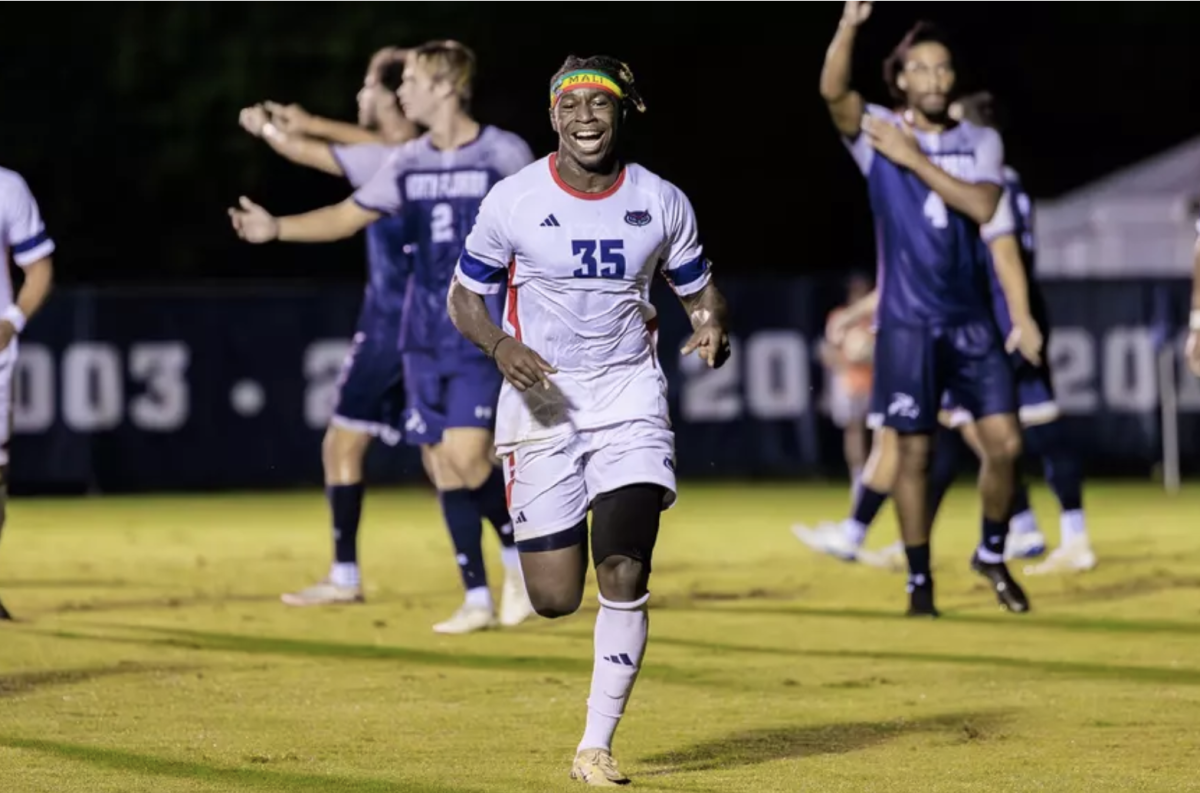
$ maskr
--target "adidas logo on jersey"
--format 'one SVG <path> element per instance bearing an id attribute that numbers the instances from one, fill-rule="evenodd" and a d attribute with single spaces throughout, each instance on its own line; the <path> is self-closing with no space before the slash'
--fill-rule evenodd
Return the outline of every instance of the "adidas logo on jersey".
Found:
<path id="1" fill-rule="evenodd" d="M 514 520 L 514 524 L 522 524 L 526 522 L 526 518 L 523 512 L 524 511 L 520 511 Z"/>
<path id="2" fill-rule="evenodd" d="M 560 224 L 557 220 L 553 214 L 551 214 L 539 225 L 542 227 L 560 227 Z"/>

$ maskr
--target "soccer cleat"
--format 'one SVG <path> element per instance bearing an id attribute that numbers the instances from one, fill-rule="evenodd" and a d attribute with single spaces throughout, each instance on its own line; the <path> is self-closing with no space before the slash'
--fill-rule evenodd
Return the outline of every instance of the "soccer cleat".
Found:
<path id="1" fill-rule="evenodd" d="M 1046 544 L 1044 535 L 1039 531 L 1034 532 L 1010 533 L 1007 537 L 1005 549 L 1005 560 L 1038 558 L 1045 554 Z"/>
<path id="2" fill-rule="evenodd" d="M 618 764 L 609 751 L 601 749 L 585 749 L 578 752 L 575 758 L 570 775 L 571 780 L 581 781 L 591 786 L 618 786 L 627 785 L 631 782 L 619 769 Z"/>
<path id="3" fill-rule="evenodd" d="M 792 533 L 800 541 L 815 551 L 849 562 L 857 561 L 859 552 L 858 546 L 852 542 L 839 525 L 830 523 L 822 523 L 815 530 L 803 524 L 797 524 L 792 527 Z"/>
<path id="4" fill-rule="evenodd" d="M 13 621 L 13 617 L 7 610 L 1 602 L 0 604 L 0 621 Z"/>
<path id="5" fill-rule="evenodd" d="M 518 567 L 506 571 L 501 597 L 500 614 L 500 624 L 505 627 L 513 627 L 520 624 L 536 613 L 526 591 L 522 573 Z"/>
<path id="6" fill-rule="evenodd" d="M 497 624 L 494 610 L 490 607 L 465 604 L 448 619 L 433 626 L 435 632 L 443 634 L 463 634 L 495 628 Z"/>
<path id="7" fill-rule="evenodd" d="M 361 586 L 349 587 L 338 586 L 326 579 L 294 593 L 286 593 L 280 597 L 282 602 L 290 606 L 301 606 L 342 605 L 361 603 L 365 601 Z"/>
<path id="8" fill-rule="evenodd" d="M 1011 612 L 1018 613 L 1024 613 L 1029 611 L 1030 605 L 1025 592 L 1013 578 L 1004 562 L 992 563 L 985 562 L 980 559 L 977 552 L 972 558 L 971 567 L 975 572 L 988 579 L 1002 607 Z"/>
<path id="9" fill-rule="evenodd" d="M 857 560 L 865 565 L 892 572 L 904 572 L 907 567 L 907 561 L 902 540 L 877 550 L 869 550 L 861 547 L 857 552 Z"/>
<path id="10" fill-rule="evenodd" d="M 921 617 L 936 618 L 940 617 L 940 612 L 935 608 L 934 587 L 932 580 L 927 580 L 925 584 L 918 586 L 909 584 L 908 588 L 910 604 L 906 616 L 911 617 Z"/>
<path id="11" fill-rule="evenodd" d="M 1084 572 L 1093 569 L 1097 564 L 1097 559 L 1086 537 L 1069 542 L 1056 549 L 1044 560 L 1036 564 L 1025 566 L 1024 571 L 1026 575 L 1041 575 L 1059 573 Z"/>

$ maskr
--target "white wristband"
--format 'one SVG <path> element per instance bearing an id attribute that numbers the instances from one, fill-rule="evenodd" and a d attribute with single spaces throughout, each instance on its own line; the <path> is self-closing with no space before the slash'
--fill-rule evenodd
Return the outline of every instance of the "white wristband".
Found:
<path id="1" fill-rule="evenodd" d="M 19 334 L 24 330 L 27 320 L 26 316 L 16 304 L 11 304 L 0 313 L 0 321 L 4 321 L 9 323 L 13 327 L 15 332 Z"/>
<path id="2" fill-rule="evenodd" d="M 1189 329 L 1195 331 L 1200 331 L 1200 308 L 1191 310 L 1189 325 Z"/>

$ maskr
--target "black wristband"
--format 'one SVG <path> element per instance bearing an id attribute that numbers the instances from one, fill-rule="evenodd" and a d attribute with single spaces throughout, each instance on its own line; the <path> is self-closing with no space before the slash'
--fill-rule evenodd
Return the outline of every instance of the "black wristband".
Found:
<path id="1" fill-rule="evenodd" d="M 496 351 L 501 343 L 506 340 L 513 338 L 508 335 L 504 335 L 497 341 L 493 347 L 489 356 L 491 358 L 494 360 Z"/>

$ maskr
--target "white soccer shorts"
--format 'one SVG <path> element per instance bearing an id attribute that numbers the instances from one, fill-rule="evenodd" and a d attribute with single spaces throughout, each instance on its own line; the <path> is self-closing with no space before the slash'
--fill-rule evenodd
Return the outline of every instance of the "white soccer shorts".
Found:
<path id="1" fill-rule="evenodd" d="M 579 431 L 542 442 L 506 449 L 503 456 L 510 514 L 512 518 L 515 538 L 518 543 L 546 537 L 572 528 L 586 517 L 591 502 L 601 494 L 634 484 L 651 484 L 665 487 L 664 509 L 670 508 L 676 501 L 674 434 L 664 421 L 637 421 L 607 428 Z"/>

